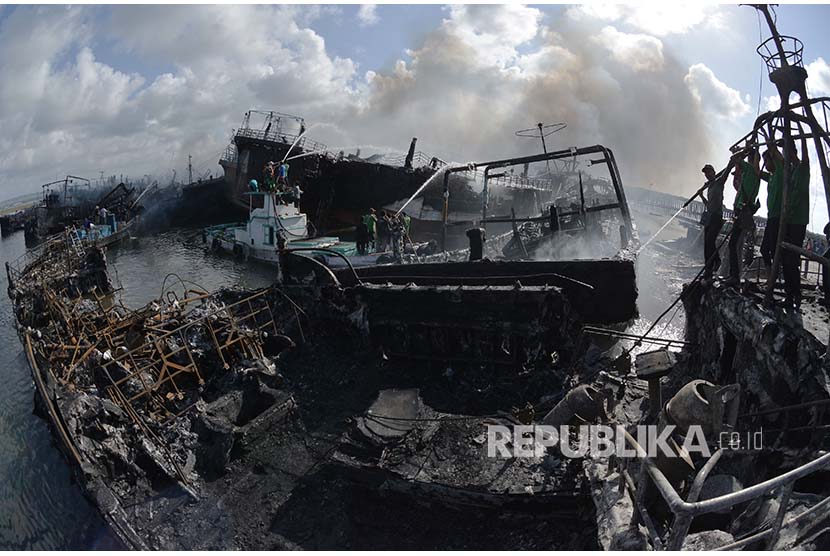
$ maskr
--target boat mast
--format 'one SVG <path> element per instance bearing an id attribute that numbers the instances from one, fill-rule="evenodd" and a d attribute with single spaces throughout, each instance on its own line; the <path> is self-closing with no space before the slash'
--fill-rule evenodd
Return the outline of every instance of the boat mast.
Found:
<path id="1" fill-rule="evenodd" d="M 793 158 L 793 122 L 798 127 L 798 138 L 813 138 L 816 152 L 822 175 L 828 209 L 830 212 L 830 178 L 825 151 L 830 144 L 830 135 L 817 121 L 812 110 L 812 104 L 820 102 L 825 113 L 830 107 L 825 99 L 810 99 L 806 91 L 807 70 L 802 65 L 803 44 L 795 37 L 780 35 L 768 5 L 751 5 L 764 16 L 772 36 L 762 43 L 757 50 L 766 63 L 770 80 L 776 87 L 780 100 L 780 109 L 759 118 L 756 122 L 751 143 L 757 143 L 757 135 L 760 130 L 770 144 L 776 144 L 775 133 L 779 129 L 782 133 L 784 162 L 780 224 L 777 237 L 774 258 L 765 297 L 765 303 L 772 303 L 774 287 L 779 272 L 782 253 L 791 170 L 789 163 Z M 795 92 L 801 100 L 794 104 L 790 104 L 790 95 Z M 811 132 L 803 133 L 802 124 L 806 124 Z M 802 158 L 809 157 L 808 153 L 802 153 Z M 752 146 L 748 143 L 745 148 Z"/>

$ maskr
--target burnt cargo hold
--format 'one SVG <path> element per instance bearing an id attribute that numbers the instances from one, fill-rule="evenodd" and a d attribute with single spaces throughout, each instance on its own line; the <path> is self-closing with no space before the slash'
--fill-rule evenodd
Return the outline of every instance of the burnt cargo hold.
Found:
<path id="1" fill-rule="evenodd" d="M 137 548 L 281 548 L 331 546 L 336 541 L 296 529 L 300 521 L 320 530 L 331 528 L 330 514 L 319 510 L 324 499 L 345 505 L 353 482 L 329 464 L 348 428 L 347 419 L 364 413 L 381 389 L 419 387 L 425 406 L 450 423 L 454 414 L 512 410 L 568 384 L 580 320 L 561 289 L 554 286 L 454 286 L 287 284 L 256 291 L 176 291 L 162 283 L 163 296 L 138 310 L 122 306 L 107 273 L 104 252 L 91 245 L 78 252 L 66 233 L 45 242 L 7 270 L 18 326 L 36 385 L 37 400 L 88 497 L 127 546 Z M 401 536 L 392 523 L 366 538 L 359 522 L 371 509 L 350 507 L 350 517 L 339 526 L 360 547 L 382 546 Z M 406 510 L 460 523 L 479 522 L 454 506 L 436 469 L 426 498 L 443 509 Z M 532 506 L 532 492 L 502 493 L 517 512 Z M 409 531 L 398 546 L 432 546 L 422 531 Z M 527 547 L 549 547 L 552 541 L 525 525 Z M 570 488 L 580 481 L 569 469 L 551 470 Z M 447 531 L 446 544 L 471 542 L 462 532 Z M 569 520 L 589 520 L 590 508 L 569 513 Z M 388 308 L 395 303 L 414 313 L 397 317 Z M 502 543 L 492 533 L 474 542 Z M 449 427 L 445 433 L 465 438 L 465 430 Z M 411 339 L 407 345 L 394 344 L 404 334 Z M 403 507 L 381 497 L 376 503 Z M 463 489 L 462 479 L 445 486 Z M 433 354 L 426 365 L 417 354 Z M 498 505 L 498 491 L 486 496 Z"/>

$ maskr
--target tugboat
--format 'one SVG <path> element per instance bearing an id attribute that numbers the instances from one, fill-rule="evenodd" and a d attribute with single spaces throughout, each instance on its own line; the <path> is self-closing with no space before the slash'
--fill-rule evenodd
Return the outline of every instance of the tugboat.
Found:
<path id="1" fill-rule="evenodd" d="M 205 228 L 202 239 L 214 249 L 230 252 L 237 256 L 279 266 L 280 252 L 301 251 L 330 267 L 367 266 L 395 260 L 393 252 L 359 253 L 356 242 L 342 240 L 334 236 L 315 237 L 314 228 L 304 212 L 300 211 L 296 197 L 291 197 L 289 193 L 252 191 L 245 193 L 249 200 L 249 217 L 247 222 L 217 225 Z"/>

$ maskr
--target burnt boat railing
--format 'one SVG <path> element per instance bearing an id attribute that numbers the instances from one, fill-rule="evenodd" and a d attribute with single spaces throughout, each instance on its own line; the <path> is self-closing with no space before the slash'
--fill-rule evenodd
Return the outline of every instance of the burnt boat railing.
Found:
<path id="1" fill-rule="evenodd" d="M 71 240 L 69 235 L 71 230 L 65 230 L 48 237 L 34 247 L 27 250 L 14 261 L 8 261 L 5 263 L 10 289 L 20 280 L 38 267 L 48 259 L 50 263 L 55 264 L 67 271 L 71 271 L 80 262 L 80 257 L 71 257 L 69 244 Z M 48 257 L 48 252 L 57 249 L 62 246 L 66 248 L 66 253 L 59 257 Z"/>
<path id="2" fill-rule="evenodd" d="M 555 184 L 551 179 L 531 178 L 521 175 L 503 175 L 505 176 L 489 177 L 488 183 L 497 185 L 508 188 L 517 189 L 530 189 L 549 192 L 553 190 Z"/>
<path id="3" fill-rule="evenodd" d="M 737 549 L 757 541 L 769 538 L 767 547 L 772 548 L 778 540 L 781 529 L 830 506 L 830 496 L 794 517 L 784 522 L 788 501 L 795 481 L 830 467 L 830 453 L 826 453 L 809 462 L 778 476 L 738 491 L 701 501 L 697 501 L 700 490 L 707 476 L 715 466 L 723 453 L 723 448 L 716 451 L 698 473 L 694 481 L 687 500 L 683 499 L 668 479 L 638 442 L 627 431 L 623 431 L 627 443 L 635 450 L 637 459 L 642 462 L 650 478 L 673 515 L 673 520 L 669 530 L 669 538 L 665 545 L 666 550 L 680 550 L 687 535 L 692 521 L 696 516 L 728 509 L 736 505 L 757 499 L 774 491 L 778 491 L 781 500 L 776 520 L 772 526 L 743 539 L 716 548 L 716 550 Z M 652 540 L 656 546 L 663 545 L 662 540 L 658 537 Z M 637 507 L 638 512 L 643 512 L 645 508 Z M 657 533 L 649 529 L 650 536 Z"/>
<path id="4" fill-rule="evenodd" d="M 238 160 L 238 150 L 236 144 L 232 141 L 226 148 L 220 158 L 220 162 L 232 163 L 236 163 Z"/>
<path id="5" fill-rule="evenodd" d="M 443 224 L 441 246 L 442 250 L 446 250 L 447 230 L 449 223 L 450 176 L 454 173 L 475 172 L 480 168 L 484 168 L 484 177 L 485 183 L 489 180 L 490 172 L 498 169 L 540 162 L 553 161 L 565 159 L 574 161 L 579 156 L 601 155 L 601 158 L 590 159 L 591 166 L 606 165 L 616 197 L 616 203 L 604 205 L 604 208 L 610 208 L 619 209 L 629 237 L 633 237 L 634 229 L 626 197 L 617 165 L 612 151 L 600 144 L 588 147 L 574 147 L 537 155 L 481 162 L 471 162 L 462 166 L 451 167 L 444 170 L 442 222 Z M 482 214 L 485 219 L 487 214 Z"/>
<path id="6" fill-rule="evenodd" d="M 435 169 L 444 167 L 448 164 L 444 160 L 427 154 L 422 151 L 416 151 L 411 162 L 412 168 L 429 167 Z M 404 166 L 406 162 L 407 154 L 399 154 L 393 156 L 385 155 L 379 163 L 392 166 Z"/>
<path id="7" fill-rule="evenodd" d="M 285 133 L 281 133 L 278 129 L 266 132 L 266 130 L 247 128 L 241 128 L 235 133 L 235 138 L 242 138 L 267 141 L 276 141 L 290 144 L 298 138 L 299 134 Z M 310 139 L 304 136 L 301 136 L 295 147 L 301 149 L 312 152 L 322 152 L 328 149 L 327 145 Z"/>

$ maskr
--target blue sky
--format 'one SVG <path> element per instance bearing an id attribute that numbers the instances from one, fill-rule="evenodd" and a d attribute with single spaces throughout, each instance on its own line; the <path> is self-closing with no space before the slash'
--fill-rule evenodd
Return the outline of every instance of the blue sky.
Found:
<path id="1" fill-rule="evenodd" d="M 750 7 L 693 4 L 682 8 L 669 3 L 656 5 L 521 6 L 359 5 L 290 6 L 6 6 L 0 12 L 0 198 L 38 190 L 39 184 L 68 173 L 93 176 L 104 173 L 170 176 L 174 168 L 182 173 L 189 153 L 205 172 L 219 172 L 216 161 L 246 109 L 256 108 L 297 113 L 316 126 L 309 135 L 330 145 L 404 149 L 413 135 L 420 138 L 419 148 L 447 159 L 464 161 L 533 151 L 537 146 L 511 138 L 513 131 L 541 121 L 567 121 L 568 129 L 553 140 L 566 146 L 602 142 L 616 151 L 625 182 L 685 194 L 699 186 L 702 163 L 724 164 L 727 146 L 750 129 L 759 106 L 758 87 L 762 79 L 761 112 L 770 108 L 772 90 L 755 51 L 759 33 L 757 13 Z M 783 5 L 776 9 L 780 32 L 801 38 L 812 92 L 830 94 L 830 40 L 826 32 L 830 8 L 820 5 Z"/>

